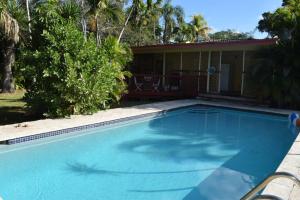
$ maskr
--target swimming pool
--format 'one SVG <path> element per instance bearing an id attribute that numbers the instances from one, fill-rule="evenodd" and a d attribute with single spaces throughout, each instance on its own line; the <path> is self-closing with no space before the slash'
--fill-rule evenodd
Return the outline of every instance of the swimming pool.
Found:
<path id="1" fill-rule="evenodd" d="M 295 138 L 289 131 L 287 127 L 287 118 L 283 116 L 240 111 L 213 107 L 196 106 L 169 112 L 161 117 L 142 119 L 76 133 L 71 136 L 61 136 L 10 146 L 1 146 L 0 151 L 0 195 L 5 200 L 55 200 L 59 199 L 70 200 L 185 200 L 237 200 L 255 185 L 269 174 L 274 172 L 289 149 Z"/>

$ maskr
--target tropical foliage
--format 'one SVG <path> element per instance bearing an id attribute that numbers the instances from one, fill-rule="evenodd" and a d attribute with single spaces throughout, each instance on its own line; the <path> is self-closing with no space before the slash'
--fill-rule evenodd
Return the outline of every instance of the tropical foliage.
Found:
<path id="1" fill-rule="evenodd" d="M 257 83 L 257 89 L 260 93 L 259 97 L 263 100 L 267 100 L 273 103 L 273 105 L 297 108 L 300 108 L 300 95 L 299 91 L 300 87 L 300 40 L 300 0 L 284 0 L 282 6 L 273 12 L 267 12 L 263 14 L 263 18 L 259 23 L 258 27 L 260 31 L 268 33 L 270 37 L 278 39 L 278 45 L 273 47 L 261 50 L 258 54 L 258 59 L 257 64 L 253 66 L 253 70 L 251 72 L 255 83 Z"/>
<path id="2" fill-rule="evenodd" d="M 17 17 L 20 17 L 19 13 L 18 6 L 16 2 L 0 1 L 0 27 L 1 31 L 0 35 L 2 51 L 3 58 L 2 59 L 3 64 L 2 85 L 2 92 L 14 92 L 15 88 L 14 85 L 14 81 L 12 73 L 12 68 L 15 62 L 15 49 L 18 44 L 20 36 L 20 26 Z"/>
<path id="3" fill-rule="evenodd" d="M 2 50 L 0 60 L 3 73 L 0 75 L 2 92 L 14 92 L 16 85 L 26 88 L 26 99 L 29 107 L 33 111 L 54 116 L 60 116 L 83 113 L 91 113 L 109 106 L 112 101 L 117 101 L 126 90 L 126 85 L 124 80 L 128 74 L 125 67 L 131 59 L 131 54 L 128 46 L 133 46 L 162 43 L 191 42 L 200 42 L 211 37 L 215 39 L 246 39 L 247 34 L 238 34 L 230 30 L 209 35 L 210 29 L 204 17 L 200 14 L 194 15 L 187 22 L 184 11 L 180 6 L 176 6 L 169 0 L 62 0 L 0 0 L 0 45 Z M 291 17 L 291 23 L 295 23 L 295 15 Z M 277 31 L 267 31 L 274 35 Z M 291 35 L 296 31 L 292 27 Z M 266 19 L 270 17 L 266 15 Z"/>
<path id="4" fill-rule="evenodd" d="M 238 32 L 234 30 L 230 29 L 222 31 L 220 31 L 213 33 L 209 34 L 209 38 L 213 40 L 240 40 L 249 39 L 253 38 L 251 34 L 251 33 Z"/>
<path id="5" fill-rule="evenodd" d="M 59 5 L 56 0 L 52 0 L 37 7 L 33 15 L 38 20 L 32 23 L 32 28 L 33 42 L 31 48 L 24 52 L 23 61 L 25 64 L 24 69 L 31 81 L 27 88 L 27 93 L 25 97 L 29 107 L 40 114 L 46 113 L 51 116 L 64 116 L 72 114 L 89 114 L 101 109 L 108 107 L 112 101 L 118 100 L 126 89 L 125 78 L 127 72 L 123 68 L 131 58 L 130 54 L 127 48 L 117 42 L 116 38 L 108 37 L 103 41 L 103 43 L 99 48 L 94 36 L 89 34 L 86 39 L 76 23 L 80 15 L 74 15 L 72 7 L 76 8 L 76 4 L 71 5 L 72 2 L 66 2 L 62 5 Z"/>

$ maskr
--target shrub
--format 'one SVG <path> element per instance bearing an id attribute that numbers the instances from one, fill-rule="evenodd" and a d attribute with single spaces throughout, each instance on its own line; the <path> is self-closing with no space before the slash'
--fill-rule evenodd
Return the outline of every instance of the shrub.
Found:
<path id="1" fill-rule="evenodd" d="M 34 25 L 39 27 L 34 35 L 34 46 L 23 54 L 23 62 L 26 63 L 26 77 L 31 80 L 25 98 L 30 109 L 39 114 L 45 114 L 52 117 L 58 117 L 67 116 L 73 114 L 90 114 L 102 109 L 107 108 L 112 101 L 118 101 L 126 89 L 125 77 L 130 74 L 124 70 L 124 66 L 131 60 L 131 54 L 130 50 L 116 41 L 116 39 L 109 37 L 104 41 L 102 46 L 97 47 L 95 39 L 92 35 L 85 40 L 82 33 L 72 19 L 62 17 L 59 12 L 60 10 L 54 0 L 50 2 L 46 11 L 43 9 L 37 9 L 36 15 L 40 18 L 39 23 Z M 42 34 L 38 34 L 41 27 L 43 28 Z"/>

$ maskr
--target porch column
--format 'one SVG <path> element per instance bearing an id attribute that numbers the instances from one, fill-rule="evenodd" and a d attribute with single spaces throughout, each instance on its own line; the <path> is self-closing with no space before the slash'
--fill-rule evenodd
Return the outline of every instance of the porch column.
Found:
<path id="1" fill-rule="evenodd" d="M 209 51 L 208 59 L 207 74 L 207 91 L 206 89 L 207 93 L 209 93 L 210 87 L 210 76 L 209 71 L 211 63 L 211 51 Z"/>
<path id="2" fill-rule="evenodd" d="M 162 79 L 162 83 L 163 89 L 165 89 L 165 85 L 166 77 L 165 78 L 166 74 L 166 54 L 164 51 L 163 56 L 163 72 L 162 77 L 163 75 Z"/>
<path id="3" fill-rule="evenodd" d="M 222 65 L 222 56 L 223 52 L 221 51 L 220 50 L 219 63 L 219 74 L 218 89 L 218 93 L 222 92 L 221 91 L 221 79 Z"/>
<path id="4" fill-rule="evenodd" d="M 202 53 L 200 50 L 199 55 L 199 59 L 198 68 L 199 72 L 198 73 L 198 94 L 200 91 L 200 83 L 201 69 L 202 57 Z"/>
<path id="5" fill-rule="evenodd" d="M 243 96 L 244 92 L 245 77 L 245 66 L 246 52 L 247 51 L 243 50 L 243 60 L 242 69 L 241 84 L 241 96 Z"/>

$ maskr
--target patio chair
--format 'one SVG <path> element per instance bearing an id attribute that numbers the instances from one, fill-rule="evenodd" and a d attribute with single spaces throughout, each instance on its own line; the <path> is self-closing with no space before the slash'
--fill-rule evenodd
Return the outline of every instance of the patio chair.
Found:
<path id="1" fill-rule="evenodd" d="M 136 77 L 134 77 L 134 83 L 136 88 L 135 91 L 137 92 L 138 91 L 142 91 L 143 83 L 139 82 L 138 82 Z"/>
<path id="2" fill-rule="evenodd" d="M 158 80 L 158 82 L 154 83 L 153 84 L 153 90 L 157 92 L 159 92 L 160 81 L 160 77 Z"/>

